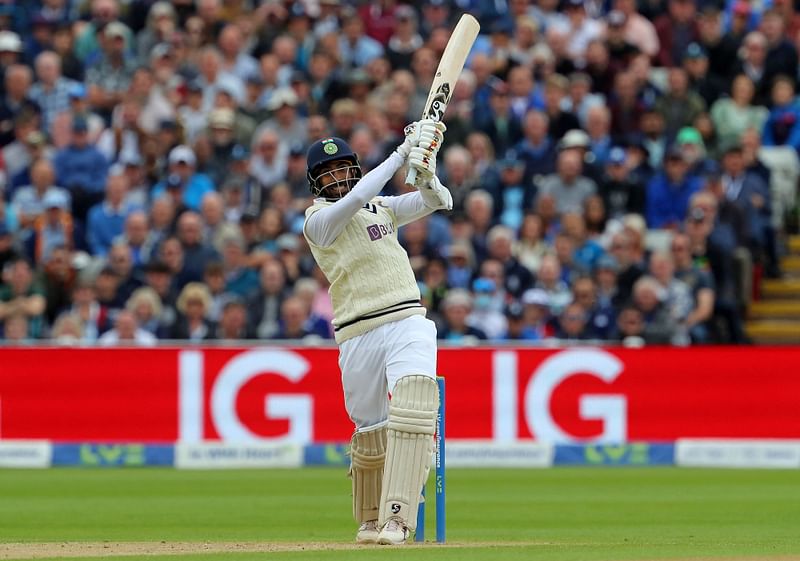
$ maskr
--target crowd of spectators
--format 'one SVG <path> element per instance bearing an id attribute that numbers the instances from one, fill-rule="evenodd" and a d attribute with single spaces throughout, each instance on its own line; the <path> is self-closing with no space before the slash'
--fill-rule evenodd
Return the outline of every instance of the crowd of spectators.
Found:
<path id="1" fill-rule="evenodd" d="M 329 136 L 343 137 L 355 148 L 365 172 L 381 162 L 401 140 L 403 126 L 420 116 L 438 61 L 457 17 L 466 10 L 479 18 L 483 28 L 452 96 L 439 174 L 454 196 L 455 208 L 402 227 L 399 233 L 418 278 L 423 300 L 443 339 L 459 342 L 558 339 L 665 344 L 744 343 L 742 317 L 760 275 L 780 276 L 781 238 L 794 217 L 800 143 L 800 105 L 796 97 L 800 19 L 792 0 L 647 0 L 430 0 L 423 2 L 320 0 L 285 2 L 269 0 L 37 0 L 0 3 L 0 330 L 6 343 L 23 344 L 39 341 L 155 344 L 156 340 L 330 339 L 332 314 L 326 280 L 315 265 L 302 236 L 303 213 L 310 203 L 304 154 L 312 141 Z M 406 191 L 400 172 L 385 190 L 388 196 Z"/>

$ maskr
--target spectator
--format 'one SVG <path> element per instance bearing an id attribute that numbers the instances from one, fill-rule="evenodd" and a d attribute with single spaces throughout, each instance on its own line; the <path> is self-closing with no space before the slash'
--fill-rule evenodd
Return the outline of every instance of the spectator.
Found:
<path id="1" fill-rule="evenodd" d="M 474 344 L 481 340 L 486 340 L 488 335 L 482 330 L 468 324 L 467 319 L 472 309 L 473 299 L 469 292 L 463 289 L 451 289 L 442 304 L 445 324 L 443 328 L 437 332 L 437 338 L 443 340 L 457 342 L 463 345 Z"/>
<path id="2" fill-rule="evenodd" d="M 124 226 L 128 216 L 135 209 L 125 203 L 128 187 L 128 178 L 124 175 L 118 174 L 109 176 L 106 186 L 104 201 L 91 208 L 88 214 L 87 227 L 87 242 L 92 254 L 100 257 L 104 257 L 116 239 L 123 234 Z"/>
<path id="3" fill-rule="evenodd" d="M 655 176 L 647 186 L 646 203 L 647 226 L 651 228 L 668 229 L 676 229 L 686 216 L 689 199 L 700 187 L 699 179 L 688 175 L 688 165 L 682 151 L 674 146 L 665 157 L 664 172 Z"/>
<path id="4" fill-rule="evenodd" d="M 308 321 L 307 305 L 299 298 L 292 296 L 283 301 L 281 308 L 281 317 L 279 330 L 273 338 L 287 340 L 311 340 L 315 339 L 312 333 L 307 329 Z"/>
<path id="5" fill-rule="evenodd" d="M 607 213 L 610 218 L 620 218 L 624 215 L 630 213 L 643 214 L 645 209 L 645 185 L 638 180 L 637 174 L 629 174 L 630 161 L 624 148 L 616 147 L 610 150 L 605 169 L 605 175 L 599 186 L 598 191 L 603 201 Z"/>
<path id="6" fill-rule="evenodd" d="M 225 282 L 224 289 L 226 293 L 234 294 L 244 299 L 258 289 L 259 281 L 257 272 L 247 265 L 244 241 L 239 235 L 232 234 L 222 238 L 222 251 L 223 267 Z"/>
<path id="7" fill-rule="evenodd" d="M 117 292 L 115 303 L 120 307 L 128 300 L 133 292 L 144 284 L 144 280 L 140 272 L 134 268 L 131 251 L 128 245 L 123 242 L 118 241 L 113 243 L 109 249 L 107 261 L 110 267 L 118 279 Z"/>
<path id="8" fill-rule="evenodd" d="M 30 68 L 21 64 L 16 64 L 8 67 L 5 71 L 4 79 L 5 87 L 5 95 L 0 101 L 0 147 L 7 145 L 14 140 L 14 126 L 13 122 L 15 115 L 22 113 L 37 114 L 41 112 L 39 105 L 30 98 L 30 89 L 33 77 Z"/>
<path id="9" fill-rule="evenodd" d="M 656 56 L 660 50 L 659 36 L 653 23 L 637 11 L 637 4 L 635 0 L 614 0 L 613 5 L 615 10 L 618 10 L 624 17 L 624 36 L 626 40 L 640 51 L 651 57 Z"/>
<path id="10" fill-rule="evenodd" d="M 42 269 L 37 276 L 37 280 L 43 290 L 46 300 L 45 317 L 48 325 L 52 325 L 58 315 L 69 307 L 72 290 L 77 280 L 76 271 L 71 267 L 70 258 L 71 254 L 66 247 L 57 247 L 52 249 L 48 259 L 44 261 Z"/>
<path id="11" fill-rule="evenodd" d="M 186 145 L 178 145 L 169 152 L 168 161 L 169 176 L 166 181 L 162 181 L 155 185 L 151 194 L 154 199 L 166 194 L 171 198 L 176 206 L 181 204 L 192 210 L 199 210 L 202 199 L 205 194 L 214 190 L 214 186 L 206 175 L 197 172 L 197 160 L 194 151 Z"/>
<path id="12" fill-rule="evenodd" d="M 66 247 L 70 249 L 76 249 L 76 240 L 81 240 L 83 236 L 81 229 L 73 220 L 68 208 L 68 198 L 61 192 L 54 190 L 48 192 L 41 201 L 45 211 L 35 219 L 32 225 L 30 235 L 24 239 L 28 256 L 38 263 L 48 259 L 51 251 L 56 247 Z"/>
<path id="13" fill-rule="evenodd" d="M 555 335 L 559 340 L 570 341 L 578 341 L 588 339 L 587 325 L 588 321 L 588 314 L 581 304 L 574 302 L 567 305 L 558 317 L 558 325 Z"/>
<path id="14" fill-rule="evenodd" d="M 668 310 L 664 305 L 665 291 L 656 280 L 648 276 L 644 276 L 635 283 L 633 290 L 633 301 L 637 309 L 642 315 L 645 324 L 642 336 L 647 344 L 677 344 L 674 340 L 677 330 L 676 321 L 670 315 Z"/>
<path id="15" fill-rule="evenodd" d="M 98 36 L 102 53 L 87 69 L 86 80 L 89 87 L 89 98 L 92 106 L 99 110 L 104 117 L 109 118 L 115 106 L 122 101 L 124 95 L 130 85 L 134 69 L 134 64 L 129 55 L 126 44 L 130 30 L 120 22 L 110 22 Z"/>
<path id="16" fill-rule="evenodd" d="M 0 284 L 0 321 L 6 322 L 11 318 L 20 317 L 24 320 L 28 336 L 34 339 L 41 337 L 45 330 L 45 319 L 46 301 L 43 287 L 35 280 L 30 264 L 24 259 L 20 258 L 7 264 L 2 276 L 7 279 L 5 284 Z"/>
<path id="17" fill-rule="evenodd" d="M 72 198 L 73 211 L 77 219 L 83 221 L 91 207 L 102 200 L 108 171 L 108 162 L 101 152 L 89 141 L 88 122 L 82 117 L 74 117 L 72 125 L 72 132 L 70 144 L 57 152 L 54 162 L 58 183 L 68 190 Z"/>
<path id="18" fill-rule="evenodd" d="M 51 51 L 45 51 L 37 56 L 34 64 L 37 80 L 31 87 L 29 91 L 30 99 L 42 109 L 42 127 L 45 132 L 51 132 L 50 128 L 56 116 L 70 107 L 69 92 L 77 83 L 72 80 L 62 76 L 61 67 L 61 59 L 59 55 Z"/>
<path id="19" fill-rule="evenodd" d="M 523 332 L 527 338 L 534 340 L 542 339 L 553 335 L 554 331 L 550 323 L 550 304 L 549 297 L 545 291 L 541 289 L 528 289 L 522 296 L 521 301 L 523 308 Z"/>
<path id="20" fill-rule="evenodd" d="M 251 318 L 256 334 L 260 338 L 269 338 L 278 332 L 279 326 L 280 309 L 283 302 L 289 295 L 289 290 L 286 284 L 286 274 L 281 264 L 273 259 L 263 265 L 260 272 L 260 288 L 249 297 L 247 307 L 251 312 Z"/>
<path id="21" fill-rule="evenodd" d="M 176 307 L 179 314 L 173 327 L 170 338 L 197 342 L 215 338 L 215 325 L 207 317 L 211 307 L 211 297 L 207 287 L 201 283 L 194 282 L 186 284 L 176 302 Z"/>
<path id="22" fill-rule="evenodd" d="M 157 339 L 153 334 L 138 326 L 136 317 L 133 313 L 127 310 L 123 310 L 118 313 L 114 324 L 114 328 L 106 332 L 99 338 L 98 343 L 102 346 L 111 346 L 128 345 L 149 347 L 157 345 Z"/>
<path id="23" fill-rule="evenodd" d="M 68 311 L 79 323 L 82 342 L 96 342 L 101 333 L 105 332 L 108 328 L 109 317 L 108 308 L 102 305 L 97 298 L 94 283 L 86 279 L 79 278 L 73 288 L 72 295 L 72 304 Z"/>
<path id="24" fill-rule="evenodd" d="M 708 324 L 713 314 L 715 297 L 713 279 L 709 271 L 704 270 L 693 261 L 690 249 L 690 240 L 685 234 L 679 233 L 672 238 L 670 249 L 675 263 L 675 276 L 689 287 L 692 295 L 692 307 L 685 319 L 685 325 L 690 335 L 693 344 L 709 342 L 710 334 Z"/>
<path id="25" fill-rule="evenodd" d="M 220 320 L 215 331 L 215 338 L 221 340 L 244 340 L 254 338 L 254 334 L 249 330 L 247 315 L 247 308 L 243 300 L 232 295 L 223 305 Z"/>
<path id="26" fill-rule="evenodd" d="M 702 97 L 696 92 L 689 88 L 689 78 L 686 71 L 681 67 L 669 68 L 668 79 L 668 91 L 656 101 L 655 108 L 662 116 L 666 125 L 665 131 L 668 137 L 672 138 L 681 128 L 691 126 L 699 115 L 705 111 L 706 105 Z M 674 2 L 684 2 L 687 0 L 670 0 Z"/>
<path id="27" fill-rule="evenodd" d="M 788 145 L 800 153 L 800 103 L 796 100 L 794 80 L 785 75 L 775 77 L 772 88 L 772 108 L 766 121 L 764 128 L 763 142 L 765 146 L 775 146 Z M 761 129 L 755 122 L 750 128 Z"/>
<path id="28" fill-rule="evenodd" d="M 546 195 L 552 196 L 556 202 L 557 213 L 562 214 L 568 212 L 581 212 L 586 197 L 595 194 L 597 187 L 595 183 L 582 175 L 582 163 L 580 154 L 574 151 L 561 151 L 558 156 L 557 165 L 557 173 L 543 178 L 539 185 L 539 196 Z"/>
<path id="29" fill-rule="evenodd" d="M 537 279 L 535 284 L 535 288 L 540 289 L 546 294 L 551 313 L 555 316 L 560 315 L 564 308 L 572 299 L 569 287 L 562 279 L 561 272 L 561 264 L 556 256 L 550 254 L 543 257 L 539 268 L 536 275 Z"/>
<path id="30" fill-rule="evenodd" d="M 139 327 L 148 332 L 157 338 L 162 336 L 160 321 L 159 321 L 162 311 L 160 299 L 157 293 L 151 288 L 144 286 L 135 290 L 126 303 L 126 310 L 133 314 Z"/>
<path id="31" fill-rule="evenodd" d="M 696 18 L 697 5 L 690 0 L 669 0 L 667 7 L 667 13 L 656 18 L 654 23 L 658 38 L 660 47 L 655 59 L 660 66 L 673 67 L 680 63 L 688 45 L 698 40 L 698 30 Z"/>
<path id="32" fill-rule="evenodd" d="M 70 198 L 67 191 L 55 185 L 55 171 L 51 162 L 44 158 L 32 162 L 30 176 L 31 184 L 20 188 L 15 192 L 11 203 L 20 225 L 24 229 L 31 229 L 36 221 L 45 212 L 44 201 L 47 194 L 51 192 L 57 193 L 69 203 Z"/>
<path id="33" fill-rule="evenodd" d="M 711 109 L 711 118 L 716 131 L 717 143 L 724 148 L 738 142 L 745 130 L 752 128 L 761 131 L 768 117 L 768 110 L 761 106 L 752 105 L 755 93 L 755 86 L 752 80 L 745 74 L 739 74 L 734 78 L 731 89 L 731 94 L 729 98 L 722 98 L 715 102 Z"/>

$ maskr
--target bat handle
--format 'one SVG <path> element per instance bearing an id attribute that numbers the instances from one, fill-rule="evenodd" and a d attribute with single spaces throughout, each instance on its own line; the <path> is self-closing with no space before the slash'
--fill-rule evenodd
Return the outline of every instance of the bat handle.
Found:
<path id="1" fill-rule="evenodd" d="M 415 183 L 417 175 L 417 170 L 410 166 L 407 172 L 405 183 L 410 185 L 415 186 Z"/>

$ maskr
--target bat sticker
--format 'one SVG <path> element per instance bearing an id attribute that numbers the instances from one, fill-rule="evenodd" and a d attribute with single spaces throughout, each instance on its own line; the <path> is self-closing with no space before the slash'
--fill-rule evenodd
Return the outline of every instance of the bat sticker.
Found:
<path id="1" fill-rule="evenodd" d="M 442 121 L 447 105 L 449 102 L 451 94 L 450 83 L 442 83 L 434 95 L 428 113 L 427 118 L 432 119 L 435 121 Z"/>

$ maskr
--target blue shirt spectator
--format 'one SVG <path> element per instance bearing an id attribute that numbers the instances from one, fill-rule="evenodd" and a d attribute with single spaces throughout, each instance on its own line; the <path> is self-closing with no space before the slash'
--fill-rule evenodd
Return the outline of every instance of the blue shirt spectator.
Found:
<path id="1" fill-rule="evenodd" d="M 72 123 L 72 143 L 57 153 L 54 160 L 58 183 L 66 188 L 72 193 L 76 191 L 82 191 L 94 193 L 102 193 L 108 172 L 108 162 L 101 152 L 93 145 L 89 144 L 87 120 L 77 116 Z"/>
<path id="2" fill-rule="evenodd" d="M 125 203 L 125 195 L 127 191 L 127 178 L 123 175 L 114 175 L 109 178 L 106 188 L 106 196 L 104 201 L 96 205 L 89 210 L 87 222 L 87 242 L 92 254 L 98 256 L 105 256 L 115 240 L 123 234 L 125 222 L 128 215 L 136 209 Z"/>
<path id="3" fill-rule="evenodd" d="M 208 193 L 214 191 L 214 186 L 210 179 L 204 174 L 195 172 L 196 164 L 196 158 L 192 149 L 184 145 L 179 145 L 172 149 L 168 158 L 170 175 L 164 180 L 154 186 L 151 197 L 155 199 L 169 192 L 176 201 L 180 202 L 188 208 L 197 212 L 200 208 L 203 196 Z"/>
<path id="4" fill-rule="evenodd" d="M 646 218 L 648 227 L 657 229 L 670 227 L 681 223 L 686 216 L 690 197 L 702 187 L 700 178 L 687 175 L 688 165 L 680 150 L 673 149 L 669 152 L 665 161 L 665 171 L 656 175 L 647 185 L 646 204 Z"/>

